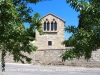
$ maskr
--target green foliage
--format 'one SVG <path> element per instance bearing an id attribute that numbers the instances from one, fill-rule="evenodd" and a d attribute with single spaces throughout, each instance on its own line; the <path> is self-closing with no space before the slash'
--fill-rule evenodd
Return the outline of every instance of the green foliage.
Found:
<path id="1" fill-rule="evenodd" d="M 22 63 L 26 62 L 22 59 L 24 59 L 29 63 L 31 62 L 31 58 L 30 58 L 23 54 L 23 52 L 26 52 L 30 54 L 31 52 L 36 50 L 37 48 L 37 47 L 30 44 L 30 40 L 31 41 L 35 40 L 34 34 L 36 29 L 41 33 L 39 34 L 42 34 L 41 25 L 41 21 L 40 17 L 38 13 L 34 13 L 34 17 L 30 16 L 30 14 L 32 11 L 33 10 L 29 7 L 27 7 L 27 4 L 31 2 L 32 3 L 36 3 L 40 0 L 0 0 L 0 45 L 2 54 L 1 57 L 2 71 L 6 70 L 5 69 L 5 57 L 7 52 L 8 52 L 13 55 L 13 58 L 16 62 L 21 61 Z M 24 23 L 29 23 L 30 25 L 30 27 L 26 29 L 24 26 Z"/>
<path id="2" fill-rule="evenodd" d="M 69 49 L 67 50 L 63 53 L 61 57 L 62 57 L 62 61 L 65 61 L 67 58 L 67 60 L 71 60 L 76 57 L 76 54 L 72 51 L 74 50 Z"/>
<path id="3" fill-rule="evenodd" d="M 70 59 L 75 58 L 79 58 L 83 56 L 85 56 L 83 57 L 87 60 L 91 58 L 92 51 L 96 51 L 100 46 L 100 42 L 99 44 L 100 38 L 100 16 L 97 15 L 100 15 L 100 1 L 98 0 L 66 0 L 68 4 L 69 2 L 70 4 L 70 6 L 78 12 L 80 12 L 80 15 L 78 16 L 79 18 L 79 22 L 78 27 L 73 26 L 69 26 L 65 28 L 66 31 L 70 33 L 72 33 L 72 35 L 69 39 L 64 41 L 63 44 L 67 45 L 68 43 L 68 46 L 72 46 L 75 47 L 70 50 L 67 50 L 62 56 L 63 60 L 65 61 L 67 59 L 72 58 Z"/>
<path id="4" fill-rule="evenodd" d="M 77 31 L 77 27 L 73 26 L 67 26 L 69 27 L 65 27 L 65 31 L 66 31 L 70 33 L 76 33 Z"/>

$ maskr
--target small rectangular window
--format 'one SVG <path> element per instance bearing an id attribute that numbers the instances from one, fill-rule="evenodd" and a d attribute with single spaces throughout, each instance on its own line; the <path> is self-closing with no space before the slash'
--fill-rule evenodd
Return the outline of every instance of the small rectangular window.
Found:
<path id="1" fill-rule="evenodd" d="M 48 46 L 52 46 L 52 41 L 48 41 Z"/>

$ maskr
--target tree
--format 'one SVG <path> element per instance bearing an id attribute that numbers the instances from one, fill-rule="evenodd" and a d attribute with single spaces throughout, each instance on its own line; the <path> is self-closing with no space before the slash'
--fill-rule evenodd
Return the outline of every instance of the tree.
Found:
<path id="1" fill-rule="evenodd" d="M 66 45 L 69 44 L 67 45 L 72 46 L 75 48 L 68 50 L 66 50 L 65 53 L 62 54 L 62 58 L 64 62 L 67 59 L 79 58 L 83 56 L 85 56 L 83 57 L 87 60 L 91 58 L 92 51 L 96 51 L 100 46 L 100 42 L 99 44 L 100 38 L 100 15 L 99 17 L 100 13 L 100 0 L 66 0 L 68 4 L 69 2 L 70 4 L 70 6 L 78 12 L 80 12 L 80 15 L 78 16 L 79 18 L 79 23 L 77 27 L 73 26 L 69 26 L 65 28 L 65 31 L 72 33 L 72 35 L 66 42 L 66 40 L 62 43 Z"/>
<path id="2" fill-rule="evenodd" d="M 13 58 L 16 62 L 21 61 L 23 64 L 24 62 L 23 58 L 24 59 L 29 63 L 31 62 L 31 58 L 28 57 L 23 54 L 22 52 L 26 52 L 30 54 L 31 52 L 36 50 L 37 48 L 37 47 L 30 44 L 30 40 L 31 41 L 35 40 L 34 33 L 36 28 L 40 33 L 41 34 L 42 34 L 41 23 L 40 15 L 38 13 L 34 13 L 34 17 L 30 16 L 30 14 L 32 11 L 33 10 L 29 7 L 27 7 L 28 2 L 29 3 L 33 3 L 34 4 L 42 0 L 0 0 L 0 48 L 2 49 L 0 49 L 2 53 L 1 57 L 2 71 L 6 70 L 5 69 L 5 57 L 7 52 L 8 52 L 13 55 Z M 24 25 L 24 23 L 29 23 L 30 27 L 29 28 L 25 28 Z"/>

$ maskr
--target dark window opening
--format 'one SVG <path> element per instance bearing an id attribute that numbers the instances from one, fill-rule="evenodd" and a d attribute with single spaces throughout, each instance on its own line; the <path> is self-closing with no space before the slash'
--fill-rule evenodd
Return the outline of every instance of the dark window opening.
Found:
<path id="1" fill-rule="evenodd" d="M 48 41 L 48 46 L 52 46 L 52 41 Z"/>
<path id="2" fill-rule="evenodd" d="M 51 31 L 53 31 L 53 22 L 51 22 Z"/>
<path id="3" fill-rule="evenodd" d="M 56 32 L 57 28 L 57 23 L 55 21 L 54 25 L 54 29 Z"/>
<path id="4" fill-rule="evenodd" d="M 46 31 L 46 22 L 44 22 L 44 31 Z"/>
<path id="5" fill-rule="evenodd" d="M 50 27 L 50 25 L 48 21 L 47 23 L 47 31 L 49 31 Z"/>

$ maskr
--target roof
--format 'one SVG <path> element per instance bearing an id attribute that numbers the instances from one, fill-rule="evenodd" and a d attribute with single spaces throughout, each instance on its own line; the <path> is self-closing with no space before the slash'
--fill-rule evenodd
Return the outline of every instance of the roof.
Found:
<path id="1" fill-rule="evenodd" d="M 42 17 L 43 18 L 49 15 L 51 15 L 59 19 L 65 23 L 66 21 L 62 19 L 57 16 L 53 15 L 55 14 L 50 13 Z"/>

